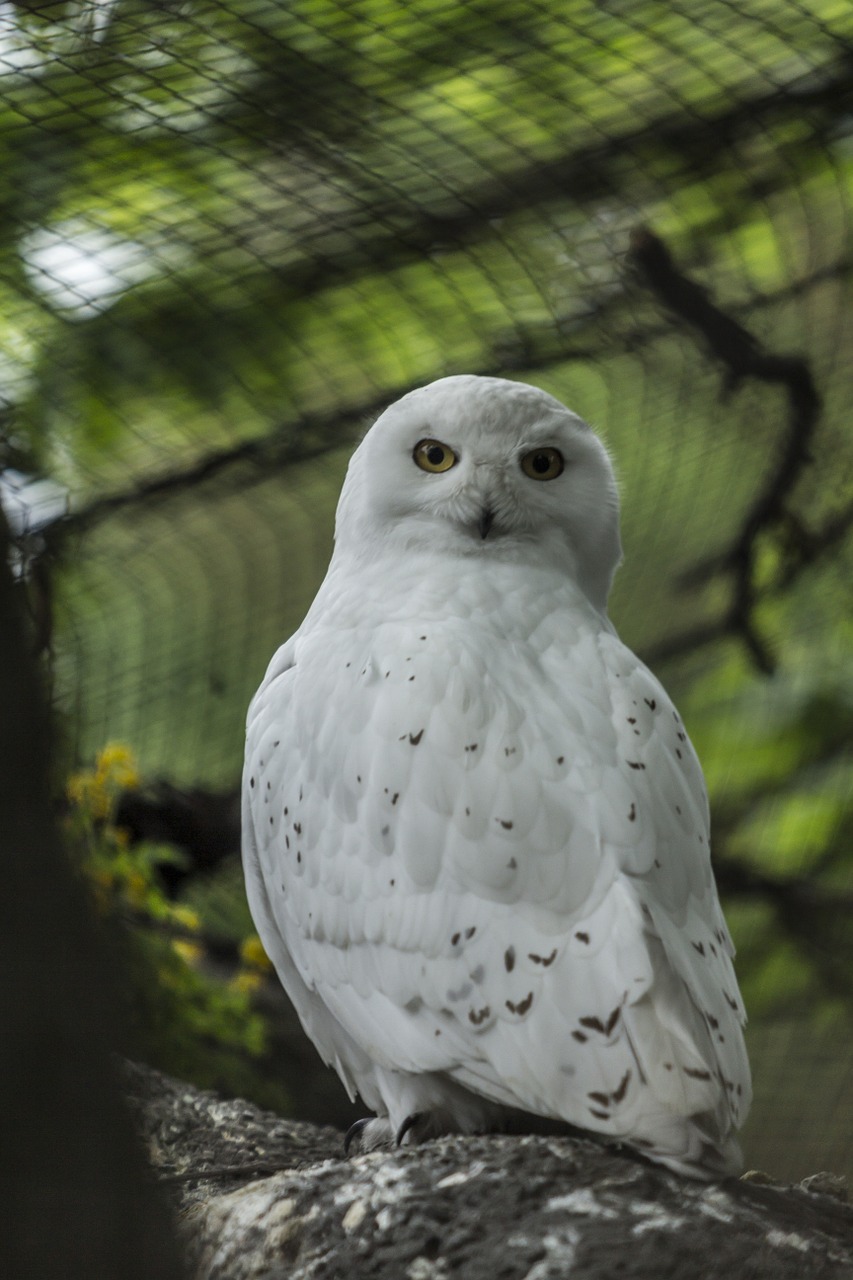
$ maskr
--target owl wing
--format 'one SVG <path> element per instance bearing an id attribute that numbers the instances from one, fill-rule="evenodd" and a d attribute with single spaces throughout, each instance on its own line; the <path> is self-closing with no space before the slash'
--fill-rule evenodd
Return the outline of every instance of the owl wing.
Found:
<path id="1" fill-rule="evenodd" d="M 248 710 L 247 737 L 242 789 L 242 855 L 248 903 L 257 931 L 304 1029 L 326 1063 L 336 1070 L 352 1100 L 357 1093 L 359 1080 L 368 1078 L 372 1065 L 370 1057 L 335 1018 L 316 990 L 324 986 L 322 963 L 315 976 L 306 970 L 287 892 L 287 850 L 281 850 L 281 822 L 270 822 L 274 792 L 288 794 L 288 779 L 278 771 L 292 766 L 295 744 L 290 704 L 296 677 L 295 657 L 296 635 L 278 649 Z"/>
<path id="2" fill-rule="evenodd" d="M 731 963 L 732 950 L 710 871 L 707 804 L 699 766 L 679 719 L 662 687 L 611 632 L 563 625 L 552 637 L 539 635 L 526 651 L 472 644 L 469 627 L 439 639 L 415 628 L 385 625 L 362 637 L 317 632 L 291 643 L 274 662 L 249 715 L 246 783 L 249 875 L 260 932 L 320 1053 L 370 1102 L 375 1094 L 374 1072 L 442 1074 L 491 1100 L 608 1133 L 688 1165 L 726 1147 L 729 1133 L 748 1107 L 749 1075 L 741 1032 L 743 1011 Z M 382 1096 L 395 1124 L 394 1097 Z"/>

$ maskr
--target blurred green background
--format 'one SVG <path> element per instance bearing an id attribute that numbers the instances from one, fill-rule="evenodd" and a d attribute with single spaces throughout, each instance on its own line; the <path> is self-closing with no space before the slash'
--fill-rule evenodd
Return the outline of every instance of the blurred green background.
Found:
<path id="1" fill-rule="evenodd" d="M 83 768 L 109 740 L 132 746 L 145 779 L 227 796 L 239 782 L 245 708 L 275 647 L 297 626 L 327 566 L 337 494 L 352 443 L 378 410 L 407 389 L 448 373 L 473 372 L 530 380 L 567 402 L 604 434 L 621 478 L 625 556 L 610 610 L 622 637 L 653 664 L 680 708 L 709 778 L 720 879 L 747 1006 L 757 1095 L 745 1142 L 749 1162 L 787 1179 L 827 1168 L 853 1173 L 853 815 L 853 588 L 853 488 L 851 248 L 853 184 L 853 12 L 846 0 L 591 2 L 316 0 L 91 0 L 4 5 L 0 25 L 0 408 L 4 508 L 18 546 L 20 580 L 62 724 L 64 769 Z M 733 388 L 704 337 L 663 303 L 631 255 L 631 231 L 651 227 L 684 273 L 770 353 L 802 357 L 821 399 L 820 415 L 773 516 L 751 534 L 745 627 L 732 622 L 738 575 L 725 565 L 689 585 L 684 575 L 739 542 L 798 425 L 786 386 L 746 376 Z M 268 1053 L 248 1053 L 238 1072 L 170 1047 L 181 1002 L 160 1018 L 152 1052 L 161 1063 L 304 1113 L 346 1118 L 333 1093 L 303 1101 L 313 1069 L 268 983 L 252 997 L 267 1019 Z M 181 882 L 180 899 L 211 936 L 236 942 L 249 930 L 235 859 Z M 207 955 L 208 971 L 227 978 L 228 961 Z M 269 1082 L 302 1064 L 279 1094 Z"/>

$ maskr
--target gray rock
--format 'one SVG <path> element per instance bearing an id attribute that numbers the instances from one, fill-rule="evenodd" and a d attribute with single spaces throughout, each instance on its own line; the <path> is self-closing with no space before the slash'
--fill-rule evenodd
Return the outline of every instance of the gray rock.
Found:
<path id="1" fill-rule="evenodd" d="M 140 1068 L 131 1068 L 127 1084 L 152 1161 L 173 1194 L 190 1263 L 198 1280 L 369 1280 L 439 1280 L 458 1275 L 470 1280 L 559 1280 L 563 1277 L 609 1280 L 659 1280 L 663 1277 L 700 1277 L 704 1280 L 849 1280 L 853 1274 L 853 1208 L 838 1199 L 809 1190 L 735 1181 L 709 1184 L 685 1180 L 658 1167 L 581 1138 L 483 1136 L 447 1138 L 420 1146 L 344 1159 L 340 1133 L 264 1113 L 244 1101 L 227 1102 Z"/>
<path id="2" fill-rule="evenodd" d="M 203 1091 L 142 1065 L 126 1063 L 124 1069 L 126 1093 L 155 1174 L 168 1186 L 176 1204 L 182 1209 L 281 1170 L 314 1166 L 329 1158 L 342 1156 L 342 1135 L 335 1129 L 283 1118 L 240 1099 L 225 1099 L 213 1092 Z"/>

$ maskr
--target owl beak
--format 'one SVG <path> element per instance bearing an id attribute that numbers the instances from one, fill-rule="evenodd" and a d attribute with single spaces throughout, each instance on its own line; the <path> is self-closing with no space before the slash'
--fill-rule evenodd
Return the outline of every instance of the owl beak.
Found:
<path id="1" fill-rule="evenodd" d="M 494 512 L 488 508 L 484 508 L 481 513 L 478 526 L 481 538 L 485 540 L 494 522 Z"/>

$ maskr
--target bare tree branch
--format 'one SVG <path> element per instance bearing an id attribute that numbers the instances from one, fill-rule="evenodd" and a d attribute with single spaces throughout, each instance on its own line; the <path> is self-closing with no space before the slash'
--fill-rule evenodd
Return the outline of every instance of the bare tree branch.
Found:
<path id="1" fill-rule="evenodd" d="M 683 586 L 694 587 L 721 573 L 729 577 L 731 584 L 730 600 L 720 624 L 676 636 L 668 644 L 667 656 L 693 650 L 720 638 L 720 633 L 738 635 L 759 670 L 770 674 L 776 662 L 756 626 L 754 612 L 758 591 L 754 579 L 756 545 L 760 535 L 784 525 L 789 519 L 786 502 L 810 460 L 809 450 L 822 405 L 807 361 L 799 356 L 766 354 L 757 339 L 741 324 L 715 304 L 705 289 L 678 269 L 663 241 L 646 227 L 638 227 L 631 235 L 630 261 L 659 300 L 701 337 L 712 355 L 725 367 L 724 392 L 728 394 L 747 378 L 786 387 L 789 404 L 788 428 L 779 455 L 728 547 L 722 553 L 693 567 L 681 580 Z"/>

